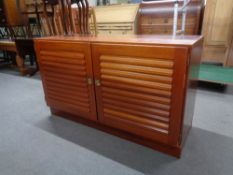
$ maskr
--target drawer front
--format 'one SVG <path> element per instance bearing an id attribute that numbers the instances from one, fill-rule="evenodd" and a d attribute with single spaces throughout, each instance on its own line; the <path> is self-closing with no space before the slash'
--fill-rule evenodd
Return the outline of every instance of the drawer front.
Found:
<path id="1" fill-rule="evenodd" d="M 93 44 L 92 50 L 94 69 L 94 73 L 96 81 L 96 92 L 98 113 L 100 122 L 106 125 L 120 129 L 156 141 L 168 144 L 178 144 L 179 132 L 179 127 L 182 116 L 182 109 L 184 89 L 185 80 L 187 52 L 186 48 L 161 47 L 143 46 L 115 45 Z"/>
<path id="2" fill-rule="evenodd" d="M 142 26 L 144 24 L 166 24 L 173 25 L 173 16 L 169 17 L 157 16 L 141 16 L 141 22 Z M 186 20 L 186 24 L 195 24 L 196 22 L 196 18 L 195 16 L 191 17 L 187 16 Z M 178 24 L 181 24 L 182 22 L 182 18 L 181 14 L 178 18 Z"/>
<path id="3" fill-rule="evenodd" d="M 161 26 L 157 27 L 142 27 L 141 31 L 142 33 L 143 34 L 166 34 L 164 35 L 168 34 L 172 34 L 172 26 Z"/>
<path id="4" fill-rule="evenodd" d="M 172 34 L 173 30 L 173 26 L 171 25 L 158 25 L 154 26 L 144 25 L 145 26 L 141 26 L 141 34 L 161 34 L 168 35 Z M 195 26 L 191 25 L 186 25 L 185 32 L 186 35 L 192 35 L 196 30 Z M 181 27 L 182 26 L 178 25 L 178 29 L 181 29 Z"/>
<path id="5" fill-rule="evenodd" d="M 104 35 L 130 35 L 134 34 L 134 31 L 132 30 L 99 30 L 98 32 L 99 36 Z"/>
<path id="6" fill-rule="evenodd" d="M 121 35 L 134 34 L 134 24 L 132 23 L 115 23 L 103 24 L 99 23 L 97 26 L 98 30 L 98 34 L 109 35 Z M 95 29 L 94 28 L 93 25 L 90 25 L 91 30 Z"/>
<path id="7" fill-rule="evenodd" d="M 42 79 L 47 103 L 50 107 L 59 109 L 65 112 L 81 116 L 89 119 L 96 120 L 96 109 L 94 92 L 94 88 L 92 82 L 93 77 L 92 68 L 90 48 L 89 44 L 70 43 L 58 42 L 44 42 L 40 43 L 36 43 L 37 54 L 39 62 Z"/>

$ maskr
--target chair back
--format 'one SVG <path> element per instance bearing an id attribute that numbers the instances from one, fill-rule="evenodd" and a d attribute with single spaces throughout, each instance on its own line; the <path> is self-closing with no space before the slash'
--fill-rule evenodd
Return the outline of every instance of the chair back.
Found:
<path id="1" fill-rule="evenodd" d="M 42 26 L 44 33 L 47 33 L 47 35 L 72 35 L 76 33 L 81 34 L 89 34 L 91 33 L 89 21 L 92 21 L 94 32 L 92 32 L 93 33 L 97 34 L 96 19 L 94 11 L 94 9 L 90 7 L 89 6 L 88 0 L 42 0 L 43 4 L 43 10 L 42 21 L 46 21 L 46 24 Z"/>
<path id="2" fill-rule="evenodd" d="M 89 5 L 88 0 L 71 0 L 71 1 L 72 4 L 76 4 L 78 8 L 77 19 L 78 19 L 79 29 L 80 34 L 88 34 L 90 33 L 89 24 Z"/>

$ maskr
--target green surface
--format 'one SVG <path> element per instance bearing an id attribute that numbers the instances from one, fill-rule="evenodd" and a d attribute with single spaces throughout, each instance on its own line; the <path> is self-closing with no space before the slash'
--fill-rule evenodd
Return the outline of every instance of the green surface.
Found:
<path id="1" fill-rule="evenodd" d="M 212 82 L 227 84 L 233 84 L 233 68 L 229 68 L 221 66 L 214 65 L 208 64 L 203 64 L 200 66 L 199 79 L 200 80 Z"/>

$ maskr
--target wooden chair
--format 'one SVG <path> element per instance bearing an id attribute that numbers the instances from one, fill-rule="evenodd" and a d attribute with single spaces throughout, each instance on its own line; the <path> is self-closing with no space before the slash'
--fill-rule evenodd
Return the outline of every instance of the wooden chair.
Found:
<path id="1" fill-rule="evenodd" d="M 73 33 L 73 27 L 71 21 L 72 21 L 71 6 L 70 0 L 42 0 L 43 6 L 43 15 L 41 15 L 41 20 L 45 19 L 44 20 L 47 22 L 43 25 L 42 29 L 43 27 L 44 32 L 51 36 L 52 35 L 63 35 L 63 34 L 67 35 Z"/>
<path id="2" fill-rule="evenodd" d="M 11 38 L 10 39 L 15 42 L 16 52 L 16 61 L 20 71 L 22 75 L 30 74 L 31 75 L 38 71 L 38 65 L 36 59 L 36 55 L 34 49 L 33 40 L 33 36 L 30 27 L 28 19 L 28 15 L 31 13 L 27 13 L 26 14 L 24 1 L 20 0 L 16 1 L 17 0 L 4 0 L 4 4 L 7 18 L 7 25 L 11 34 Z M 30 69 L 25 67 L 25 60 L 26 56 L 29 56 L 31 65 L 35 62 L 36 64 L 36 68 L 34 69 Z M 15 15 L 18 14 L 17 18 L 14 18 L 14 14 Z"/>
<path id="3" fill-rule="evenodd" d="M 58 33 L 56 29 L 55 20 L 54 22 L 55 9 L 55 5 L 56 7 L 59 3 L 58 0 L 42 0 L 43 6 L 43 13 L 42 17 L 45 18 L 47 26 L 49 31 L 49 35 L 57 35 Z"/>
<path id="4" fill-rule="evenodd" d="M 88 0 L 71 0 L 71 4 L 76 4 L 78 8 L 78 13 L 77 20 L 78 18 L 79 28 L 80 34 L 88 34 L 90 33 L 89 26 L 89 5 Z"/>
<path id="5" fill-rule="evenodd" d="M 46 13 L 47 9 L 45 7 L 44 10 L 44 16 L 46 19 L 47 26 L 52 26 L 52 29 L 48 29 L 54 32 L 50 32 L 51 35 L 71 35 L 75 33 L 82 34 L 90 34 L 90 29 L 89 20 L 90 18 L 93 22 L 94 26 L 94 33 L 97 34 L 96 19 L 94 11 L 94 9 L 89 7 L 89 4 L 87 0 L 53 0 L 54 5 L 53 8 L 54 14 L 51 20 L 47 14 Z M 54 25 L 49 25 L 49 21 L 53 21 Z M 70 6 L 75 5 L 76 5 L 77 9 Z M 47 1 L 48 5 L 51 2 Z M 44 2 L 44 8 L 46 4 Z M 78 30 L 77 28 L 78 25 Z"/>

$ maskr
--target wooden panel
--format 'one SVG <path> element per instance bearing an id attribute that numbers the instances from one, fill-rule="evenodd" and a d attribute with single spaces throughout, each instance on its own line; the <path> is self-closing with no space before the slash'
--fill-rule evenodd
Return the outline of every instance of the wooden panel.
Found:
<path id="1" fill-rule="evenodd" d="M 203 46 L 203 41 L 198 43 L 192 48 L 190 55 L 188 71 L 188 78 L 186 84 L 185 102 L 184 109 L 183 122 L 182 131 L 181 135 L 182 134 L 179 139 L 182 147 L 184 146 L 186 139 L 192 126 L 192 125 L 194 110 L 196 95 L 196 90 L 198 86 L 199 71 Z"/>
<path id="2" fill-rule="evenodd" d="M 141 34 L 172 34 L 173 17 L 174 11 L 174 1 L 170 0 L 166 1 L 159 1 L 147 2 L 143 2 L 140 4 L 138 22 L 138 33 Z M 187 12 L 185 26 L 186 24 L 185 30 L 185 34 L 190 35 L 195 35 L 200 34 L 201 30 L 202 20 L 201 21 L 202 16 L 203 6 L 203 0 L 192 0 L 188 6 L 187 7 Z M 180 12 L 178 16 L 178 29 L 181 29 L 182 17 L 182 13 Z M 179 6 L 180 8 L 183 4 L 183 0 L 179 0 Z"/>
<path id="3" fill-rule="evenodd" d="M 148 139 L 155 140 L 164 143 L 169 143 L 172 145 L 178 144 L 179 129 L 175 131 L 174 128 L 181 124 L 182 108 L 184 88 L 184 81 L 186 69 L 187 50 L 182 48 L 151 46 L 108 45 L 100 44 L 94 44 L 92 47 L 92 52 L 93 58 L 95 79 L 100 81 L 100 84 L 96 83 L 96 91 L 98 112 L 100 122 L 106 125 L 121 129 L 144 137 Z M 176 95 L 171 96 L 172 92 L 176 92 Z"/>
<path id="4" fill-rule="evenodd" d="M 203 25 L 203 29 L 202 33 L 205 37 L 204 42 L 204 48 L 202 57 L 202 61 L 207 62 L 221 63 L 224 64 L 227 62 L 227 57 L 229 50 L 233 34 L 232 29 L 233 31 L 233 1 L 217 0 L 208 0 L 206 5 L 204 18 Z"/>
<path id="5" fill-rule="evenodd" d="M 226 65 L 232 67 L 233 67 L 233 36 L 232 39 L 231 45 L 229 51 L 228 57 Z"/>
<path id="6" fill-rule="evenodd" d="M 0 42 L 0 50 L 10 51 L 15 52 L 17 51 L 16 47 L 15 42 L 11 41 L 3 40 L 1 41 Z"/>
<path id="7" fill-rule="evenodd" d="M 98 30 L 98 34 L 103 35 L 120 35 L 135 34 L 136 32 L 135 22 L 136 22 L 138 7 L 140 6 L 137 4 L 120 4 L 122 5 L 117 5 L 99 6 L 94 8 L 94 9 L 96 16 L 97 26 Z M 90 25 L 93 26 L 93 24 Z M 123 18 L 121 17 L 124 16 Z"/>
<path id="8" fill-rule="evenodd" d="M 18 9 L 17 7 L 16 0 L 3 0 L 4 4 L 5 11 L 7 19 L 7 21 L 8 25 L 13 26 L 18 26 L 27 24 L 27 20 L 26 16 L 22 15 L 20 12 L 21 9 L 23 12 L 25 9 L 25 4 L 24 0 L 20 0 L 19 2 L 20 2 L 20 10 Z"/>
<path id="9" fill-rule="evenodd" d="M 220 45 L 224 46 L 231 41 L 232 31 L 232 25 L 233 19 L 232 21 L 233 9 L 233 1 L 217 0 L 211 0 L 207 1 L 205 17 L 204 22 L 204 33 L 206 34 L 205 43 L 208 45 Z"/>
<path id="10" fill-rule="evenodd" d="M 98 6 L 94 8 L 96 14 L 97 22 L 104 23 L 119 23 L 134 22 L 134 20 L 135 20 L 139 5 L 137 4 L 121 4 L 123 5 L 118 5 L 102 6 Z M 120 13 L 124 15 L 124 18 L 120 17 L 122 16 L 118 14 Z"/>
<path id="11" fill-rule="evenodd" d="M 94 85 L 90 84 L 93 78 L 90 48 L 90 44 L 80 43 L 73 43 L 55 42 L 57 43 L 49 42 L 42 42 L 36 46 L 43 83 L 46 97 L 47 103 L 50 107 L 62 109 L 65 112 L 79 115 L 93 120 L 97 120 L 95 103 L 94 90 L 93 86 Z M 88 77 L 90 79 L 88 82 Z"/>

